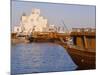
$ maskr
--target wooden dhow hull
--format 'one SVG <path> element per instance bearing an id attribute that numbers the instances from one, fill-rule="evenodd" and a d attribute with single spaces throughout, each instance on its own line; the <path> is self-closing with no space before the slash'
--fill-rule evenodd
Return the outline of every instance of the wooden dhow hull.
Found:
<path id="1" fill-rule="evenodd" d="M 67 50 L 70 55 L 75 63 L 80 67 L 76 68 L 79 70 L 91 69 L 95 69 L 96 67 L 96 52 L 92 52 L 87 49 L 81 49 L 77 48 L 79 49 L 72 47 L 68 47 L 68 49 Z"/>

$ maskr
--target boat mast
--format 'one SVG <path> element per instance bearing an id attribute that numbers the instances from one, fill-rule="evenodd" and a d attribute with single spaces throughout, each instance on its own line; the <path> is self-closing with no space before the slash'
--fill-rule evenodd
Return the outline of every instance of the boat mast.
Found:
<path id="1" fill-rule="evenodd" d="M 69 31 L 63 20 L 62 21 L 62 22 L 66 30 L 66 32 L 70 33 L 69 32 Z"/>

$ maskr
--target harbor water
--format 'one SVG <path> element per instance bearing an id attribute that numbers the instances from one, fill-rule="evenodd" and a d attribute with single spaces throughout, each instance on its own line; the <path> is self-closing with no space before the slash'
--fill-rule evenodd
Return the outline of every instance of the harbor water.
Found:
<path id="1" fill-rule="evenodd" d="M 36 73 L 45 72 L 66 71 L 72 71 L 76 69 L 77 67 L 77 66 L 72 60 L 70 56 L 66 50 L 61 46 L 56 44 L 50 43 L 19 43 L 17 44 L 12 44 L 11 49 L 11 73 L 12 75 L 21 74 Z"/>

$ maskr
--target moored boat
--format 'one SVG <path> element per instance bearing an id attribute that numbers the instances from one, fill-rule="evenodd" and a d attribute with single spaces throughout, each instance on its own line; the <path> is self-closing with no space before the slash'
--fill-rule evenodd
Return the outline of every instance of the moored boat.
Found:
<path id="1" fill-rule="evenodd" d="M 79 67 L 78 69 L 80 70 L 89 69 L 95 69 L 96 67 L 96 41 L 95 34 L 95 30 L 91 29 L 92 30 L 88 29 L 87 28 L 87 32 L 86 29 L 76 29 L 75 31 L 71 32 L 70 36 L 71 36 L 73 44 L 72 45 L 68 45 L 68 51 L 67 49 L 68 52 L 71 56 L 73 60 Z"/>

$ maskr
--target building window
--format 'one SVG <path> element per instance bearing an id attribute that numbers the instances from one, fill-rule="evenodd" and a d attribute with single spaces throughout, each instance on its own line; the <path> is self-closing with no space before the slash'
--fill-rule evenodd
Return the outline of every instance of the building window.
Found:
<path id="1" fill-rule="evenodd" d="M 35 14 L 33 10 L 32 14 Z"/>
<path id="2" fill-rule="evenodd" d="M 17 28 L 17 31 L 19 31 L 19 28 Z"/>

